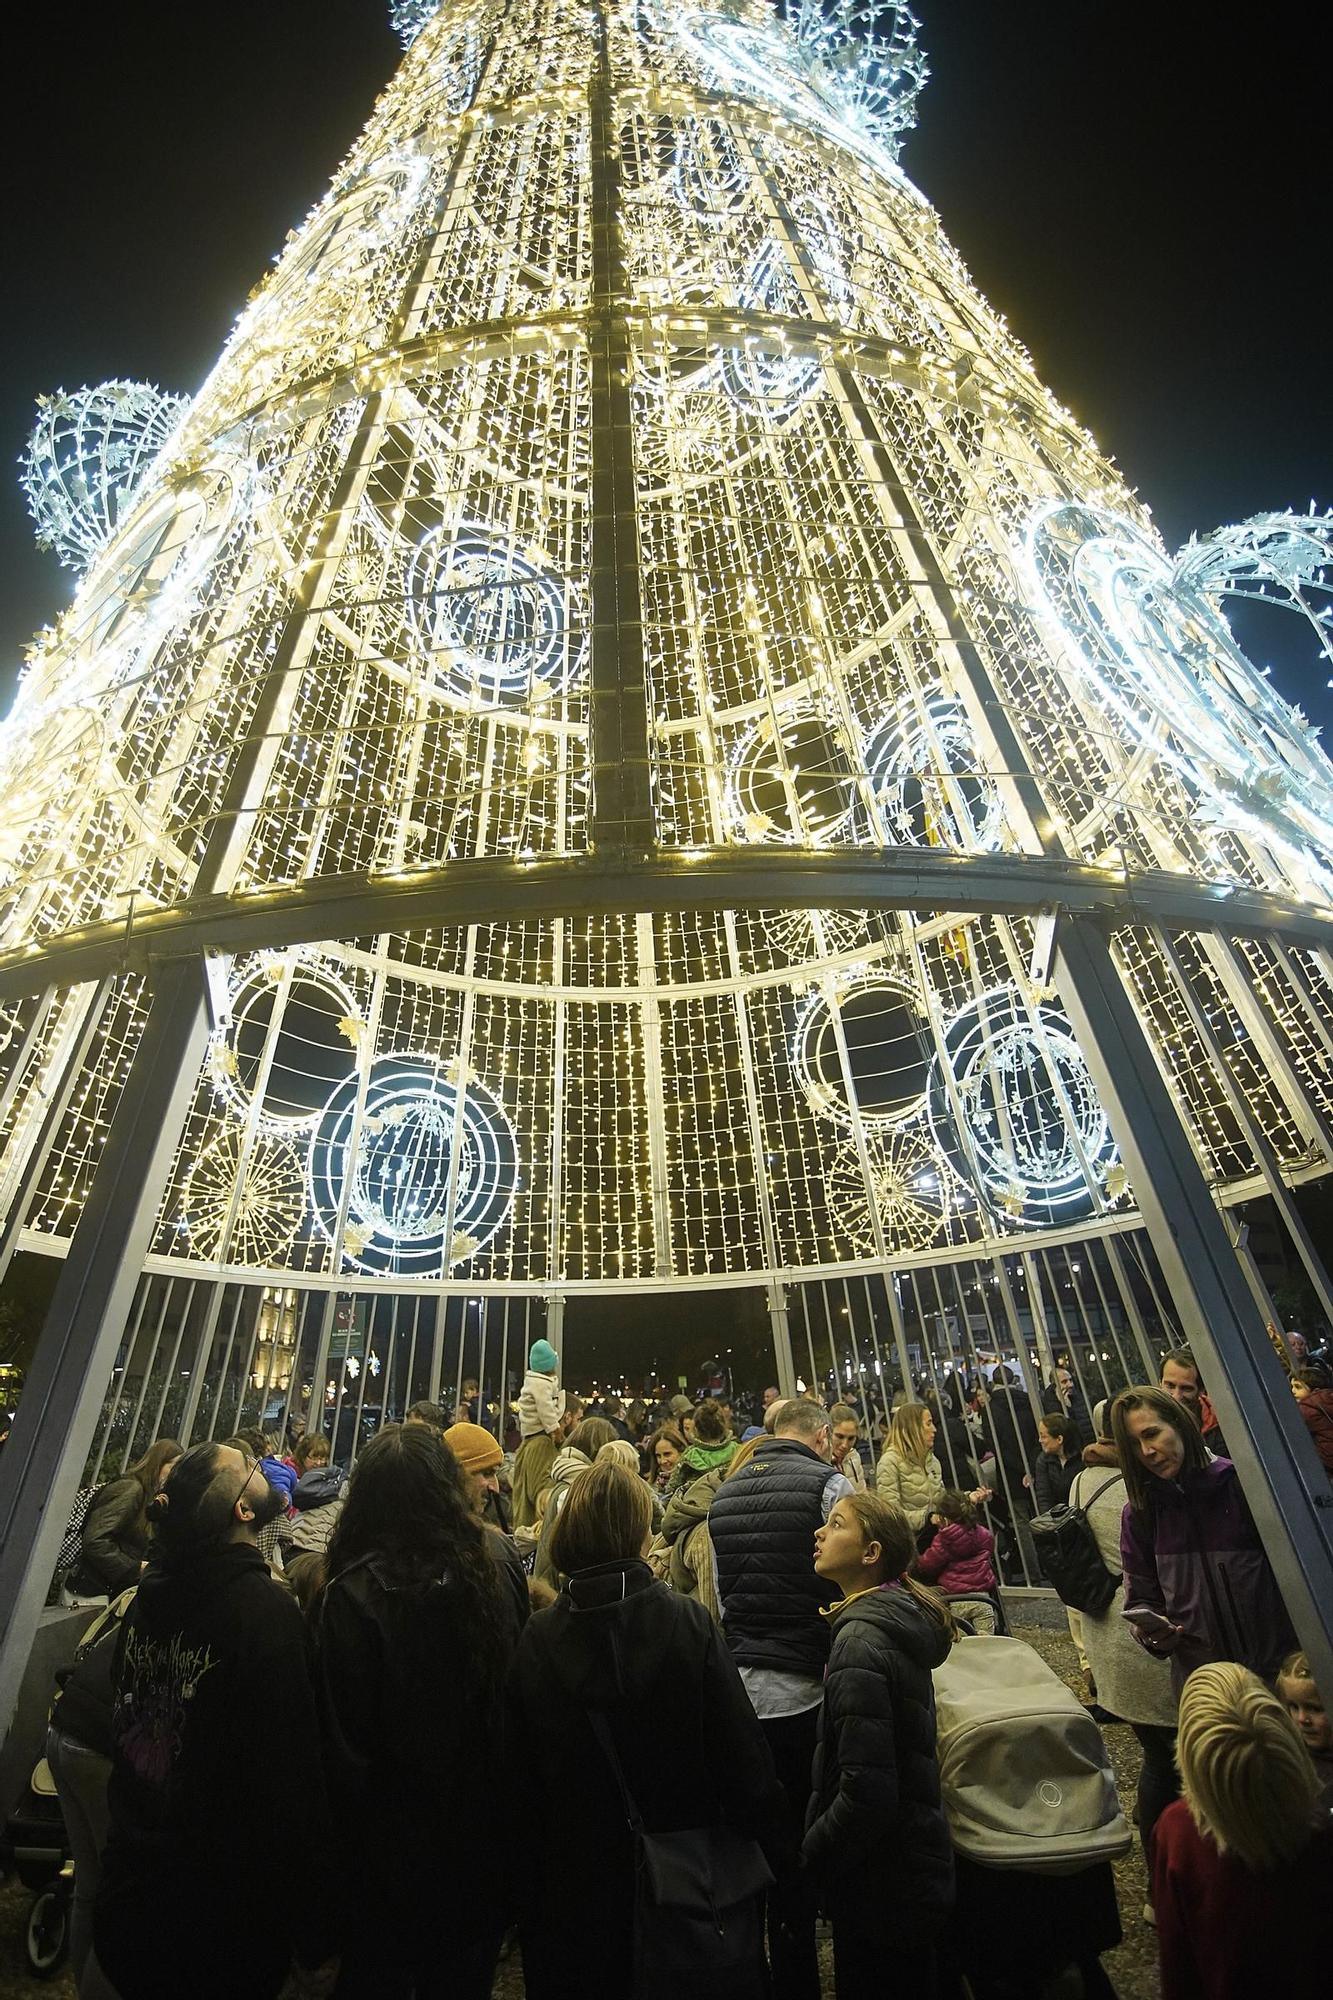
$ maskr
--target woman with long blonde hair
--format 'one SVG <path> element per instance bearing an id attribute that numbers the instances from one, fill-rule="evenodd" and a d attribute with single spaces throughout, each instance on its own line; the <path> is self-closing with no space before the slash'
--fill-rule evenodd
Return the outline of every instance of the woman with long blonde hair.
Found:
<path id="1" fill-rule="evenodd" d="M 935 1992 L 937 1940 L 953 1902 L 952 1848 L 942 1806 L 935 1746 L 935 1709 L 931 1673 L 948 1655 L 955 1629 L 944 1600 L 907 1573 L 915 1553 L 915 1536 L 904 1513 L 878 1494 L 864 1493 L 838 1499 L 815 1537 L 815 1571 L 844 1594 L 827 1612 L 832 1631 L 803 1854 L 832 1921 L 836 1992 L 844 2000 L 882 1988 L 889 1937 L 895 1988 L 921 1996 Z"/>
<path id="2" fill-rule="evenodd" d="M 877 1468 L 876 1491 L 887 1501 L 902 1510 L 915 1534 L 923 1529 L 947 1486 L 934 1447 L 936 1431 L 933 1415 L 924 1403 L 903 1403 L 893 1413 L 889 1436 Z"/>

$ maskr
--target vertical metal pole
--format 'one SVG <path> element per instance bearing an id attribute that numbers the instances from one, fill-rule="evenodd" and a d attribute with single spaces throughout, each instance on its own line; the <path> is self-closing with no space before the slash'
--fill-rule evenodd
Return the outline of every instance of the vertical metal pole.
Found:
<path id="1" fill-rule="evenodd" d="M 1154 926 L 1152 933 L 1167 965 L 1190 1020 L 1224 1088 L 1233 1113 L 1248 1144 L 1327 1319 L 1333 1324 L 1333 1286 L 1290 1190 L 1283 1179 L 1280 1164 L 1226 1060 L 1221 1044 L 1193 987 L 1175 944 L 1163 928 Z M 1230 951 L 1225 962 L 1234 968 L 1240 963 Z"/>
<path id="2" fill-rule="evenodd" d="M 208 1030 L 202 965 L 196 958 L 171 962 L 159 972 L 147 1022 L 115 1112 L 99 1168 L 63 1264 L 7 1448 L 0 1458 L 0 1717 L 7 1721 L 16 1698 L 78 1482 L 92 1442 L 111 1364 L 132 1303 L 204 1055 Z"/>
<path id="3" fill-rule="evenodd" d="M 779 1389 L 784 1399 L 795 1396 L 796 1375 L 792 1349 L 790 1324 L 786 1292 L 781 1284 L 774 1282 L 768 1286 L 768 1304 Z"/>
<path id="4" fill-rule="evenodd" d="M 310 1417 L 319 1414 L 318 1428 L 322 1430 L 324 1425 L 326 1380 L 337 1301 L 337 1290 L 330 1289 L 323 1301 L 313 1369 L 310 1404 Z"/>
<path id="5" fill-rule="evenodd" d="M 1272 1567 L 1317 1679 L 1333 1687 L 1333 1495 L 1250 1294 L 1184 1126 L 1156 1063 L 1103 931 L 1092 919 L 1066 916 L 1056 935 L 1056 975 L 1061 997 L 1112 1123 L 1147 1229 L 1186 1332 L 1198 1358 Z"/>
<path id="6" fill-rule="evenodd" d="M 592 761 L 591 844 L 600 852 L 647 853 L 655 837 L 649 767 L 649 725 L 642 630 L 630 387 L 631 354 L 626 312 L 631 292 L 621 237 L 620 147 L 609 39 L 608 6 L 594 9 L 596 52 L 590 103 L 590 150 L 592 306 L 589 322 L 591 421 L 591 564 L 592 643 L 588 693 Z"/>
<path id="7" fill-rule="evenodd" d="M 1138 1349 L 1145 1383 L 1151 1381 L 1157 1372 L 1155 1359 L 1137 1298 L 1134 1294 L 1132 1280 L 1121 1252 L 1121 1246 L 1116 1237 L 1106 1237 L 1105 1244 L 1107 1255 L 1126 1314 L 1130 1322 Z M 1127 1375 L 1132 1382 L 1132 1374 L 1127 1369 Z"/>
<path id="8" fill-rule="evenodd" d="M 142 1279 L 136 1306 L 125 1345 L 126 1365 L 107 1405 L 106 1398 L 98 1420 L 102 1433 L 91 1470 L 89 1483 L 95 1486 L 99 1483 L 107 1448 L 120 1406 L 125 1375 L 128 1371 L 128 1362 L 138 1338 L 152 1289 L 153 1280 L 145 1275 Z M 158 1334 L 164 1319 L 172 1287 L 172 1280 L 165 1283 L 162 1309 L 158 1322 Z M 126 1467 L 131 1463 L 128 1448 L 122 1463 Z"/>
<path id="9" fill-rule="evenodd" d="M 501 1357 L 497 1423 L 497 1437 L 503 1451 L 507 1424 L 508 1396 L 508 1358 L 510 1319 L 513 1300 L 506 1296 L 503 1302 Z"/>
<path id="10" fill-rule="evenodd" d="M 898 1274 L 890 1272 L 886 1277 L 885 1285 L 891 1325 L 904 1391 L 910 1395 L 912 1386 L 912 1370 L 900 1297 L 898 1291 Z M 891 1421 L 892 1398 L 886 1388 L 883 1395 L 886 1425 Z"/>

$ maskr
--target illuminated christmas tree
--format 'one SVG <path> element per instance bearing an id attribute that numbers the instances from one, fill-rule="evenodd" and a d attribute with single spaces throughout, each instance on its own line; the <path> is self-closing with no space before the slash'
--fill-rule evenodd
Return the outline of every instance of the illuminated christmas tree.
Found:
<path id="1" fill-rule="evenodd" d="M 280 1410 L 395 1410 L 467 1367 L 492 1373 L 585 1292 L 759 1287 L 784 1371 L 866 1387 L 1005 1353 L 1030 1376 L 1069 1353 L 1089 1399 L 1143 1372 L 1188 1313 L 1148 1239 L 1132 1149 L 1108 1112 L 1106 1047 L 1093 1048 L 1055 921 L 1103 917 L 1114 969 L 1218 1201 L 1271 1194 L 1314 1272 L 1288 1190 L 1333 1159 L 1333 772 L 1305 725 L 1239 651 L 1226 600 L 1254 594 L 1321 622 L 1330 522 L 1278 514 L 1165 551 L 1139 503 L 979 294 L 898 158 L 927 71 L 908 10 L 797 5 L 465 0 L 393 9 L 408 52 L 350 156 L 242 312 L 215 370 L 77 544 L 88 569 L 69 612 L 38 640 L 1 742 L 0 979 L 8 1038 L 0 1175 L 13 1243 L 62 1255 L 90 1193 L 150 1006 L 146 974 L 180 954 L 205 956 L 212 1021 L 96 1435 L 98 1451 L 132 1449 L 166 1425 L 197 1436 Z M 73 519 L 60 453 L 29 468 L 38 519 Z"/>

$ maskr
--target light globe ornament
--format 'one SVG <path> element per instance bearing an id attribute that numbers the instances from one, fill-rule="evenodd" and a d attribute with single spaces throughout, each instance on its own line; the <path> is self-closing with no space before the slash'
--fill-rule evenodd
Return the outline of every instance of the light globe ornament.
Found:
<path id="1" fill-rule="evenodd" d="M 38 417 L 21 462 L 22 483 L 41 546 L 54 549 L 63 565 L 81 572 L 88 567 L 124 519 L 147 471 L 188 407 L 188 398 L 168 394 L 149 384 L 114 379 L 97 385 L 37 398 Z"/>
<path id="2" fill-rule="evenodd" d="M 464 0 L 392 9 L 408 49 L 347 158 L 250 298 L 190 409 L 121 383 L 49 406 L 31 480 L 46 531 L 87 570 L 67 611 L 36 643 L 0 742 L 0 1202 L 23 1249 L 68 1259 L 112 1159 L 136 1225 L 100 1235 L 127 1319 L 93 1449 L 133 1455 L 160 1426 L 185 1439 L 324 1408 L 346 1454 L 378 1419 L 473 1373 L 495 1386 L 539 1330 L 558 1342 L 596 1297 L 641 1291 L 667 1329 L 729 1296 L 767 1316 L 780 1375 L 890 1399 L 895 1382 L 1009 1362 L 1038 1406 L 1042 1373 L 1069 1354 L 1089 1402 L 1145 1375 L 1190 1322 L 1151 1162 L 1167 1146 L 1199 1232 L 1263 1198 L 1316 1286 L 1326 1284 L 1292 1194 L 1333 1164 L 1333 778 L 1321 748 L 1244 652 L 1254 597 L 1298 615 L 1327 651 L 1328 519 L 1273 513 L 1167 551 L 1142 505 L 981 296 L 906 166 L 926 65 L 909 9 L 759 0 Z M 134 1106 L 174 1078 L 150 1160 Z"/>

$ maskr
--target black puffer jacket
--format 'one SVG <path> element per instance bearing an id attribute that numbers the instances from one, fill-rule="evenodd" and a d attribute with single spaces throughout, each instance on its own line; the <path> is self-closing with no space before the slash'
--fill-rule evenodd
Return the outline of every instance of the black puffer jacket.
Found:
<path id="1" fill-rule="evenodd" d="M 953 1902 L 952 1850 L 942 1806 L 935 1746 L 936 1724 L 931 1672 L 949 1653 L 949 1636 L 902 1586 L 892 1585 L 855 1597 L 831 1614 L 833 1632 L 803 1851 L 834 1921 L 884 1934 L 895 1925 L 925 1936 L 937 1930 Z"/>

